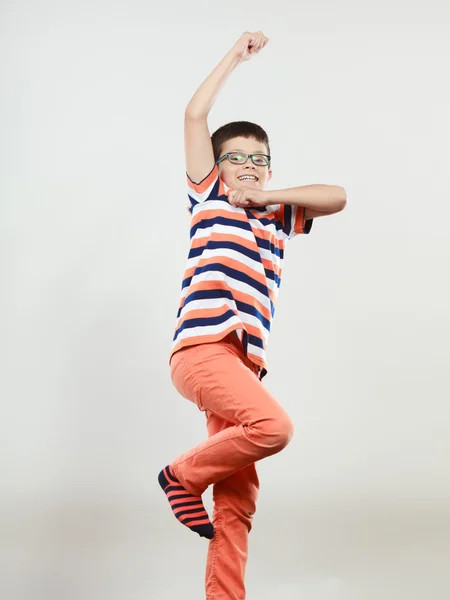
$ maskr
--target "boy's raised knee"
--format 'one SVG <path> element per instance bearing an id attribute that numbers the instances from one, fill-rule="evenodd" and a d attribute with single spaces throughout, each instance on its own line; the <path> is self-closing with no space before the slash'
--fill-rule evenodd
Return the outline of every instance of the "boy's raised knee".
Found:
<path id="1" fill-rule="evenodd" d="M 277 438 L 278 445 L 277 446 L 280 450 L 284 448 L 288 445 L 292 438 L 294 433 L 294 426 L 291 419 L 286 415 L 286 418 L 280 419 L 279 424 L 279 432 Z"/>
<path id="2" fill-rule="evenodd" d="M 289 416 L 286 413 L 285 415 L 268 418 L 255 423 L 251 430 L 252 430 L 251 437 L 254 439 L 259 438 L 260 445 L 270 448 L 273 452 L 278 452 L 287 446 L 293 436 L 294 430 L 294 426 Z"/>

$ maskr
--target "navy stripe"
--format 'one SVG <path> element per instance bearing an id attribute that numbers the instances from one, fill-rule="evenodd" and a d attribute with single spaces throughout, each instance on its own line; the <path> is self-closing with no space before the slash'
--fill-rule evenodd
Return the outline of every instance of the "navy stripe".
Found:
<path id="1" fill-rule="evenodd" d="M 262 349 L 264 349 L 263 341 L 259 338 L 250 334 L 248 334 L 248 343 L 252 344 L 253 345 Z"/>
<path id="2" fill-rule="evenodd" d="M 247 275 L 233 268 L 217 263 L 213 263 L 211 264 L 196 268 L 193 275 L 183 280 L 182 285 L 182 289 L 189 286 L 193 277 L 199 274 L 207 272 L 215 272 L 213 271 L 221 272 L 238 281 L 244 282 L 260 292 L 265 296 L 269 297 L 268 287 L 260 283 Z"/>
<path id="3" fill-rule="evenodd" d="M 190 213 L 192 214 L 194 209 L 195 205 L 199 204 L 199 202 L 193 198 L 193 197 L 188 194 L 189 202 L 190 200 L 190 205 L 188 208 Z"/>
<path id="4" fill-rule="evenodd" d="M 191 302 L 199 300 L 210 299 L 226 298 L 235 302 L 236 308 L 240 311 L 254 316 L 260 320 L 260 321 L 269 332 L 270 328 L 271 322 L 263 316 L 255 307 L 247 303 L 234 299 L 231 291 L 218 289 L 216 290 L 200 290 L 189 294 L 186 298 L 183 306 L 178 311 L 177 318 L 179 318 L 183 309 Z"/>
<path id="5" fill-rule="evenodd" d="M 220 179 L 218 175 L 210 194 L 207 199 L 208 200 L 213 199 L 211 200 L 222 199 L 222 198 L 226 199 L 226 195 L 219 195 Z M 210 175 L 213 172 L 211 171 Z"/>
<path id="6" fill-rule="evenodd" d="M 188 260 L 194 258 L 201 256 L 206 249 L 216 249 L 225 248 L 236 251 L 256 261 L 260 264 L 262 264 L 261 256 L 258 252 L 250 250 L 237 243 L 221 241 L 222 242 L 215 242 L 209 241 L 206 245 L 191 249 L 188 256 Z M 276 282 L 278 287 L 280 287 L 280 280 L 273 270 L 265 268 L 264 269 L 266 276 Z M 280 253 L 273 244 L 270 244 L 272 253 Z M 269 246 L 268 242 L 266 245 Z"/>
<path id="7" fill-rule="evenodd" d="M 177 505 L 171 504 L 172 509 L 177 509 L 185 507 L 187 508 L 191 508 L 196 505 L 201 504 L 203 507 L 203 504 L 200 499 L 195 501 L 195 502 L 175 504 Z M 194 510 L 199 511 L 202 509 L 199 507 Z M 182 512 L 178 514 L 183 514 L 187 511 L 182 511 Z"/>
<path id="8" fill-rule="evenodd" d="M 194 509 L 186 510 L 179 512 L 177 512 L 176 516 L 179 520 L 180 519 L 186 515 L 191 515 L 197 513 L 201 513 L 203 512 L 205 517 L 209 517 L 208 516 L 204 507 L 203 508 L 199 507 Z M 202 518 L 202 514 L 199 514 L 197 518 Z M 190 521 L 194 520 L 191 517 Z M 185 522 L 187 520 L 183 519 L 184 523 Z"/>
<path id="9" fill-rule="evenodd" d="M 199 520 L 203 520 L 207 519 L 208 523 L 205 523 L 202 525 L 198 525 L 201 526 L 207 526 L 207 524 L 210 523 L 209 518 L 206 512 L 205 510 L 205 516 L 200 515 L 196 517 L 190 517 L 185 519 L 181 522 L 189 527 L 188 523 Z"/>
<path id="10" fill-rule="evenodd" d="M 215 224 L 218 224 L 236 227 L 247 231 L 252 232 L 251 225 L 247 222 L 238 220 L 227 217 L 215 216 L 209 219 L 203 219 L 198 223 L 192 226 L 190 232 L 190 238 L 192 238 L 195 234 L 198 229 L 206 229 L 210 227 Z"/>
<path id="11" fill-rule="evenodd" d="M 209 250 L 225 248 L 227 249 L 234 250 L 254 260 L 260 264 L 262 263 L 260 253 L 255 250 L 251 250 L 240 244 L 234 242 L 222 241 L 213 241 L 209 240 L 204 246 L 200 246 L 196 248 L 191 248 L 190 253 L 189 251 L 188 259 L 196 257 L 202 254 L 205 249 Z"/>
<path id="12" fill-rule="evenodd" d="M 284 250 L 277 247 L 272 243 L 255 235 L 255 237 L 258 247 L 260 247 L 269 250 L 273 254 L 280 257 L 280 259 L 284 259 Z"/>
<path id="13" fill-rule="evenodd" d="M 274 281 L 277 285 L 277 287 L 280 287 L 281 281 L 281 279 L 277 276 L 273 270 L 267 269 L 265 267 L 264 271 L 265 270 L 266 277 Z"/>
<path id="14" fill-rule="evenodd" d="M 208 317 L 189 319 L 185 319 L 182 324 L 180 328 L 176 331 L 173 340 L 174 342 L 182 330 L 200 326 L 211 326 L 220 324 L 227 321 L 229 319 L 234 316 L 237 316 L 235 312 L 231 310 L 229 310 L 222 315 L 215 317 Z"/>
<path id="15" fill-rule="evenodd" d="M 195 300 L 208 299 L 227 298 L 231 300 L 234 300 L 233 296 L 231 291 L 227 290 L 218 289 L 216 290 L 200 290 L 192 293 L 186 296 L 183 306 L 178 309 L 177 318 L 179 318 L 184 306 L 190 302 Z"/>
<path id="16" fill-rule="evenodd" d="M 285 220 L 283 230 L 284 231 L 287 236 L 291 233 L 292 223 L 292 205 L 286 204 L 284 206 L 284 212 Z"/>
<path id="17" fill-rule="evenodd" d="M 173 491 L 184 490 L 185 488 L 177 481 L 178 482 L 174 482 L 166 487 L 165 490 L 169 491 Z"/>
<path id="18" fill-rule="evenodd" d="M 173 496 L 173 500 L 175 498 L 194 498 L 197 496 L 194 496 L 188 492 L 188 491 L 183 488 L 181 488 L 186 494 L 177 494 L 177 496 Z M 163 490 L 166 492 L 167 495 L 169 492 L 179 492 L 180 488 L 176 489 L 177 490 L 171 489 L 169 489 L 168 487 Z M 172 502 L 172 497 L 171 500 Z"/>
<path id="19" fill-rule="evenodd" d="M 217 241 L 208 241 L 204 246 L 200 246 L 196 248 L 191 248 L 188 257 L 190 259 L 201 256 L 205 250 L 214 250 L 224 248 L 236 251 L 261 264 L 262 264 L 262 259 L 260 253 L 249 249 L 235 242 Z M 278 276 L 276 276 L 273 270 L 264 268 L 266 276 L 276 282 L 278 287 L 280 287 L 280 280 Z M 270 247 L 271 252 L 280 255 L 280 251 L 273 245 L 268 243 L 263 244 Z"/>

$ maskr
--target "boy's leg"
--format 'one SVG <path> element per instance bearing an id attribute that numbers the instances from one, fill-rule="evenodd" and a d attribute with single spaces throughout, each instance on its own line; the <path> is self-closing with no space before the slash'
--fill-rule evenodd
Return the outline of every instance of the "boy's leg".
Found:
<path id="1" fill-rule="evenodd" d="M 213 435 L 209 439 L 175 459 L 171 465 L 171 469 L 184 488 L 191 494 L 201 496 L 208 486 L 223 479 L 263 458 L 281 451 L 289 442 L 293 434 L 293 427 L 291 419 L 250 368 L 248 359 L 242 356 L 243 352 L 230 343 L 220 342 L 186 347 L 172 358 L 172 382 L 182 395 L 195 403 L 201 411 L 209 411 L 232 425 Z"/>
<path id="2" fill-rule="evenodd" d="M 215 532 L 214 538 L 209 542 L 205 580 L 206 600 L 223 600 L 233 598 L 245 599 L 246 591 L 244 581 L 248 555 L 248 535 L 252 527 L 252 522 L 259 490 L 259 482 L 255 463 L 243 468 L 213 485 L 213 500 L 214 504 L 213 521 Z M 229 427 L 233 426 L 233 423 L 225 421 L 213 413 L 206 411 L 208 434 L 212 436 Z"/>

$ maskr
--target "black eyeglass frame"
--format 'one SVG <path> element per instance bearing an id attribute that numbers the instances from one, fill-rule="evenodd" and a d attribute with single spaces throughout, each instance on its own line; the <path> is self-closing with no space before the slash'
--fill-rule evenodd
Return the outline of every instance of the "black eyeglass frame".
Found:
<path id="1" fill-rule="evenodd" d="M 236 151 L 227 153 L 220 158 L 216 161 L 216 164 L 220 164 L 219 163 L 226 158 L 227 158 L 231 164 L 236 164 L 243 165 L 247 163 L 249 157 L 250 158 L 251 158 L 253 164 L 260 167 L 262 166 L 266 166 L 270 168 L 271 158 L 271 156 L 263 154 L 264 153 L 247 154 L 243 152 L 239 152 Z M 228 158 L 232 154 L 240 154 L 244 156 L 246 156 L 246 160 L 242 163 L 234 163 Z M 253 159 L 254 156 L 263 156 L 267 158 L 268 160 L 268 164 L 266 165 L 256 165 L 256 164 Z"/>

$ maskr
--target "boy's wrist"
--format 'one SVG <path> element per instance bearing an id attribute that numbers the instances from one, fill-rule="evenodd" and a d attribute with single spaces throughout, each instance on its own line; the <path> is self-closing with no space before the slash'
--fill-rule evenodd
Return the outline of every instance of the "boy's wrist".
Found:
<path id="1" fill-rule="evenodd" d="M 234 67 L 236 67 L 241 63 L 243 62 L 242 59 L 237 52 L 234 48 L 234 47 L 228 51 L 223 60 L 226 60 L 231 62 Z"/>
<path id="2" fill-rule="evenodd" d="M 263 201 L 266 206 L 277 203 L 275 198 L 272 190 L 263 190 Z"/>

